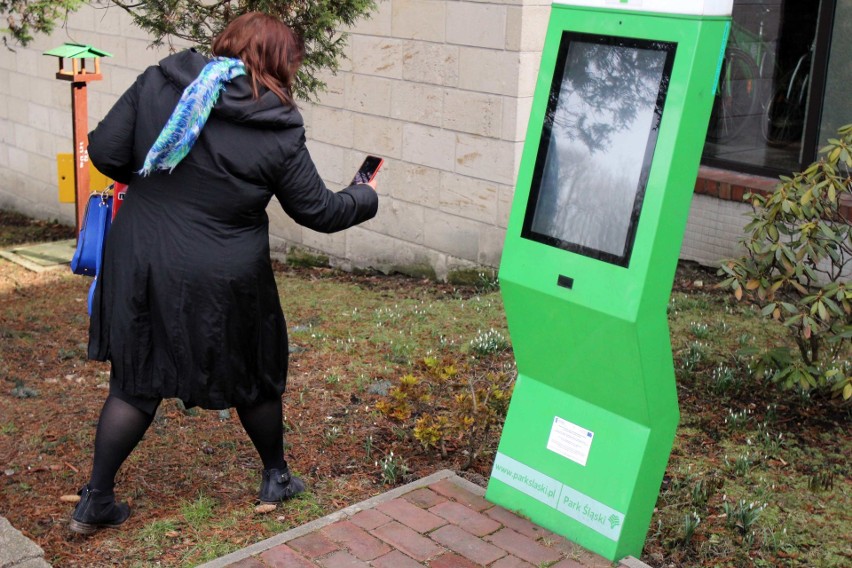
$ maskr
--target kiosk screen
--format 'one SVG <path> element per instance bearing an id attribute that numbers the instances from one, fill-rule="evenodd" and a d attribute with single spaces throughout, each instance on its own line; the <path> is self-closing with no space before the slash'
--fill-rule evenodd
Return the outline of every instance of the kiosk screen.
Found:
<path id="1" fill-rule="evenodd" d="M 523 237 L 621 266 L 628 266 L 652 159 L 676 47 L 673 43 L 565 32 L 561 41 L 542 131 L 522 233 Z"/>

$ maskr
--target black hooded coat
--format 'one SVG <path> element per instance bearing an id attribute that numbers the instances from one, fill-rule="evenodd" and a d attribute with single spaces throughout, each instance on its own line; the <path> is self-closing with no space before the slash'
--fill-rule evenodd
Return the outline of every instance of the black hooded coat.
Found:
<path id="1" fill-rule="evenodd" d="M 89 358 L 112 362 L 111 386 L 137 398 L 180 398 L 186 405 L 214 409 L 251 404 L 281 395 L 286 383 L 288 352 L 286 327 L 271 266 L 266 207 L 274 195 L 288 215 L 306 228 L 329 233 L 345 229 L 375 216 L 378 202 L 376 194 L 368 185 L 353 185 L 335 194 L 324 185 L 306 148 L 303 121 L 297 109 L 284 105 L 272 92 L 264 91 L 259 99 L 253 99 L 248 78 L 242 75 L 227 84 L 192 150 L 171 173 L 159 171 L 145 177 L 136 174 L 183 92 L 208 61 L 191 49 L 171 56 L 144 71 L 89 136 L 88 154 L 93 164 L 104 174 L 130 186 L 108 236 L 103 269 L 96 288 L 90 324 Z"/>

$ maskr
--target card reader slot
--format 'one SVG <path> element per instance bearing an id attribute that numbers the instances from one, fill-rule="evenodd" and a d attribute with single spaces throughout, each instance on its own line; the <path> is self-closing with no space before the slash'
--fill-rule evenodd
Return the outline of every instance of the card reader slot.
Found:
<path id="1" fill-rule="evenodd" d="M 557 281 L 557 285 L 569 289 L 573 288 L 574 279 L 563 275 L 559 275 Z"/>

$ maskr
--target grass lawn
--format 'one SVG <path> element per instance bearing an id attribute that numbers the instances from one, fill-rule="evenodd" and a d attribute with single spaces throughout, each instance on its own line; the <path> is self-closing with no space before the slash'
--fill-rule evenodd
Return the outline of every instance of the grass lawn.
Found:
<path id="1" fill-rule="evenodd" d="M 119 474 L 118 495 L 133 502 L 134 514 L 121 531 L 102 531 L 87 539 L 71 536 L 66 526 L 72 505 L 60 498 L 75 493 L 87 478 L 97 415 L 106 393 L 108 365 L 85 360 L 87 329 L 85 301 L 89 280 L 64 270 L 34 274 L 0 258 L 0 514 L 44 548 L 46 559 L 58 566 L 192 566 L 277 534 L 439 469 L 452 469 L 476 483 L 486 483 L 499 434 L 501 404 L 491 405 L 492 415 L 478 414 L 469 429 L 451 429 L 471 411 L 457 396 L 472 389 L 496 400 L 509 391 L 516 372 L 499 291 L 486 277 L 477 287 L 459 287 L 380 274 L 346 274 L 329 269 L 276 266 L 276 276 L 291 338 L 291 369 L 284 401 L 288 458 L 294 470 L 308 481 L 309 493 L 267 514 L 254 510 L 260 464 L 234 413 L 183 409 L 173 401 L 165 402 L 148 434 Z M 756 566 L 837 567 L 852 565 L 849 531 L 852 521 L 850 408 L 823 396 L 794 391 L 782 392 L 753 373 L 739 349 L 787 341 L 784 329 L 760 316 L 759 310 L 713 288 L 714 274 L 687 264 L 678 271 L 668 311 L 682 419 L 641 559 L 654 567 Z M 30 240 L 65 237 L 60 230 L 40 227 Z M 0 231 L 0 247 L 27 240 L 17 228 L 12 238 Z"/>

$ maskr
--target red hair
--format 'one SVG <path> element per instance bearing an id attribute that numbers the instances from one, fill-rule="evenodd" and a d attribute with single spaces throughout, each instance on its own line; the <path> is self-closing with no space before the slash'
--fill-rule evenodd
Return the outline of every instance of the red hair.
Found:
<path id="1" fill-rule="evenodd" d="M 212 54 L 218 56 L 240 58 L 245 65 L 250 78 L 254 97 L 259 98 L 261 85 L 273 92 L 285 104 L 295 106 L 292 94 L 292 85 L 304 55 L 304 45 L 301 39 L 284 23 L 272 16 L 259 12 L 248 12 L 232 20 L 212 43 Z"/>

